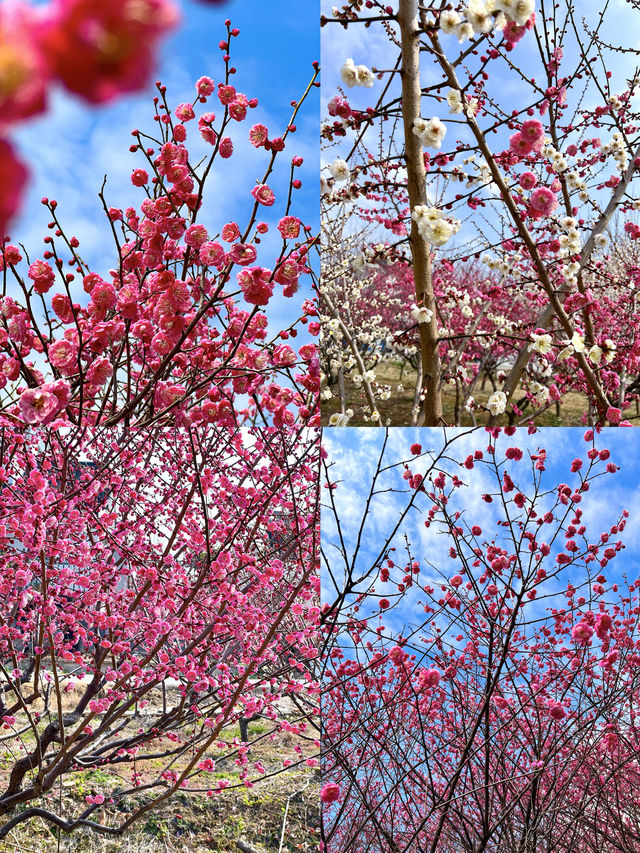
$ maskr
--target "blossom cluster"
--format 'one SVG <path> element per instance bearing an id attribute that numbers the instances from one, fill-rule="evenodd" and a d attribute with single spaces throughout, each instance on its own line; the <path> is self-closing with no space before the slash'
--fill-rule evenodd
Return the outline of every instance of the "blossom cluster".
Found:
<path id="1" fill-rule="evenodd" d="M 456 234 L 460 227 L 460 221 L 451 216 L 447 216 L 438 208 L 425 205 L 418 205 L 413 210 L 411 215 L 418 228 L 420 233 L 424 239 L 433 245 L 438 247 L 442 246 Z"/>
<path id="2" fill-rule="evenodd" d="M 387 850 L 418 844 L 451 852 L 467 844 L 483 846 L 499 826 L 509 832 L 521 830 L 521 818 L 509 816 L 541 794 L 540 811 L 549 817 L 546 841 L 559 850 L 573 850 L 562 842 L 580 820 L 580 844 L 612 853 L 624 847 L 627 814 L 637 814 L 635 783 L 640 777 L 637 755 L 640 733 L 628 710 L 637 704 L 637 630 L 633 615 L 640 601 L 636 581 L 623 579 L 618 565 L 630 512 L 615 505 L 602 520 L 601 494 L 609 495 L 611 479 L 619 469 L 600 434 L 587 429 L 573 459 L 539 443 L 541 433 L 531 429 L 529 438 L 510 427 L 488 429 L 457 438 L 443 432 L 440 445 L 431 434 L 428 450 L 418 441 L 397 450 L 380 437 L 372 462 L 371 443 L 355 462 L 366 464 L 367 475 L 344 477 L 344 460 L 330 450 L 326 474 L 327 487 L 345 492 L 358 534 L 349 537 L 338 523 L 327 525 L 329 545 L 343 548 L 347 570 L 328 572 L 326 615 L 335 640 L 327 667 L 323 708 L 326 747 L 322 794 L 324 824 L 336 850 L 348 850 L 357 839 Z M 604 802 L 616 818 L 611 844 L 602 845 L 595 827 Z M 341 521 L 345 497 L 331 501 L 330 520 Z M 422 548 L 416 548 L 410 533 L 418 516 Z M 406 767 L 429 766 L 426 776 L 413 779 Z M 448 811 L 441 808 L 443 789 L 458 805 Z M 469 494 L 479 494 L 473 518 L 469 517 Z M 593 530 L 593 508 L 599 509 L 602 525 Z M 389 494 L 393 494 L 393 516 L 388 518 Z M 567 819 L 557 823 L 558 805 Z M 386 843 L 376 844 L 378 830 Z"/>
<path id="3" fill-rule="evenodd" d="M 441 148 L 442 143 L 446 134 L 446 126 L 436 117 L 426 120 L 420 117 L 415 119 L 413 124 L 412 131 L 420 140 L 424 147 L 431 147 L 437 149 Z"/>
<path id="4" fill-rule="evenodd" d="M 155 59 L 160 42 L 176 26 L 179 12 L 172 0 L 114 0 L 108 3 L 96 3 L 91 0 L 50 0 L 45 4 L 32 5 L 21 0 L 0 6 L 0 56 L 2 64 L 2 84 L 0 88 L 0 110 L 5 128 L 38 115 L 46 109 L 52 83 L 61 83 L 68 91 L 93 104 L 102 104 L 122 94 L 140 90 L 147 85 L 155 64 Z M 11 219 L 19 209 L 22 195 L 27 179 L 27 169 L 17 157 L 10 143 L 3 138 L 0 152 L 4 178 L 0 190 L 0 233 L 4 234 Z"/>
<path id="5" fill-rule="evenodd" d="M 441 12 L 438 19 L 439 27 L 442 33 L 455 35 L 460 43 L 473 38 L 477 35 L 485 34 L 502 30 L 512 45 L 521 38 L 525 28 L 530 28 L 535 9 L 535 0 L 470 0 L 462 11 L 462 17 L 457 11 L 448 9 Z"/>
<path id="6" fill-rule="evenodd" d="M 360 86 L 360 87 L 371 88 L 374 83 L 375 77 L 371 70 L 363 64 L 356 66 L 352 58 L 348 58 L 345 62 L 340 71 L 340 75 L 344 83 L 349 87 Z"/>
<path id="7" fill-rule="evenodd" d="M 4 601 L 0 649 L 6 676 L 0 706 L 6 754 L 30 756 L 3 779 L 0 800 L 3 828 L 15 815 L 15 790 L 20 790 L 20 802 L 38 805 L 45 821 L 91 817 L 92 826 L 126 829 L 157 799 L 179 791 L 217 796 L 229 786 L 229 777 L 215 774 L 217 762 L 234 766 L 234 785 L 249 789 L 264 777 L 315 767 L 318 686 L 313 673 L 321 614 L 315 552 L 318 534 L 315 474 L 320 459 L 318 430 L 233 429 L 199 425 L 189 430 L 154 426 L 141 430 L 75 427 L 60 431 L 25 429 L 0 416 L 0 591 Z M 88 792 L 85 802 L 60 802 L 48 795 L 62 773 Z M 276 761 L 265 760 L 259 745 L 266 731 L 270 739 L 284 735 Z M 30 761 L 39 749 L 47 779 L 39 786 L 29 785 Z M 238 724 L 259 717 L 262 735 L 236 738 Z M 141 802 L 137 759 L 154 759 Z M 191 764 L 176 766 L 187 751 Z M 19 808 L 17 822 L 30 817 Z M 24 672 L 33 690 L 24 690 Z M 287 703 L 301 710 L 287 713 Z"/>

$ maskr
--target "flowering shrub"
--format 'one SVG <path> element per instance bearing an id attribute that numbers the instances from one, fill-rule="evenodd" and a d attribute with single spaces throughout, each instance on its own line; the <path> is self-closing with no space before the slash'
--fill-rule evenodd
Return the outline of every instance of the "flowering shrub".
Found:
<path id="1" fill-rule="evenodd" d="M 510 428 L 479 431 L 430 432 L 428 449 L 397 430 L 348 453 L 329 440 L 323 478 L 327 495 L 323 512 L 323 619 L 328 635 L 323 699 L 324 755 L 322 793 L 325 849 L 427 850 L 431 853 L 452 853 L 463 850 L 637 851 L 637 839 L 627 832 L 637 819 L 638 747 L 639 581 L 619 563 L 629 513 L 620 506 L 614 479 L 590 494 L 597 480 L 620 476 L 603 437 L 588 430 L 567 460 L 564 440 L 532 431 L 530 438 Z"/>
<path id="2" fill-rule="evenodd" d="M 325 30 L 343 28 L 342 46 L 354 53 L 359 45 L 357 30 L 375 31 L 376 66 L 355 75 L 371 81 L 370 89 L 339 89 L 328 101 L 323 133 L 330 156 L 322 179 L 326 221 L 339 216 L 345 204 L 352 215 L 349 237 L 359 232 L 358 219 L 369 224 L 367 241 L 348 250 L 371 254 L 391 265 L 398 260 L 411 265 L 413 293 L 389 293 L 390 300 L 404 299 L 398 319 L 407 331 L 413 326 L 412 310 L 427 309 L 417 329 L 420 391 L 418 419 L 430 426 L 444 421 L 442 394 L 448 382 L 460 380 L 449 368 L 452 331 L 433 268 L 446 259 L 463 284 L 470 259 L 478 261 L 502 280 L 487 292 L 489 305 L 474 307 L 462 331 L 468 346 L 459 357 L 473 362 L 478 345 L 504 352 L 504 376 L 495 392 L 504 395 L 505 406 L 475 403 L 471 391 L 481 364 L 477 361 L 461 391 L 474 417 L 494 424 L 502 415 L 516 422 L 533 417 L 521 405 L 537 382 L 544 389 L 537 396 L 559 406 L 567 392 L 581 395 L 584 422 L 614 424 L 637 416 L 638 318 L 633 295 L 637 277 L 634 244 L 640 232 L 635 220 L 640 118 L 634 101 L 638 83 L 620 12 L 565 4 L 561 11 L 538 8 L 532 0 L 515 3 L 474 0 L 445 9 L 427 8 L 414 1 L 353 0 L 324 15 Z M 506 322 L 484 330 L 483 309 L 499 317 L 505 297 L 519 307 Z M 331 264 L 340 253 L 334 247 L 325 252 L 324 279 L 329 291 L 340 271 Z M 574 23 L 565 29 L 556 25 L 562 15 Z M 341 322 L 353 330 L 351 318 L 342 311 Z M 369 419 L 375 410 L 375 400 L 366 400 Z M 637 3 L 625 13 L 635 21 Z M 329 379 L 335 374 L 326 363 L 323 370 Z M 368 58 L 354 56 L 352 64 Z"/>
<path id="3" fill-rule="evenodd" d="M 0 626 L 0 669 L 3 685 L 0 720 L 3 760 L 0 838 L 5 838 L 17 824 L 36 816 L 67 832 L 82 827 L 117 836 L 176 791 L 214 796 L 231 787 L 249 788 L 267 776 L 315 765 L 317 690 L 314 674 L 318 607 L 316 482 L 319 434 L 311 430 L 233 430 L 203 425 L 189 429 L 150 427 L 141 432 L 109 428 L 23 431 L 4 421 L 0 428 L 0 588 L 3 603 Z M 94 789 L 74 812 L 64 811 L 55 791 L 64 778 Z M 265 764 L 258 754 L 261 740 L 277 739 L 282 760 Z M 262 720 L 260 736 L 246 731 L 248 721 Z"/>
<path id="4" fill-rule="evenodd" d="M 276 195 L 268 183 L 276 160 L 289 144 L 299 110 L 314 87 L 317 71 L 302 98 L 294 104 L 291 121 L 281 135 L 273 136 L 262 123 L 244 129 L 257 102 L 232 86 L 231 47 L 239 32 L 228 20 L 226 37 L 220 44 L 225 69 L 219 82 L 204 76 L 195 85 L 193 101 L 170 108 L 161 82 L 154 103 L 158 128 L 155 138 L 135 129 L 132 149 L 143 161 L 130 178 L 143 197 L 139 207 L 124 210 L 108 205 L 103 189 L 100 194 L 115 250 L 113 269 L 101 274 L 83 262 L 79 240 L 65 232 L 54 199 L 42 199 L 51 215 L 51 230 L 41 257 L 31 260 L 23 249 L 6 241 L 0 259 L 5 274 L 0 312 L 0 382 L 3 412 L 28 424 L 83 423 L 90 425 L 126 423 L 141 426 L 160 420 L 182 424 L 211 423 L 228 426 L 258 421 L 279 426 L 315 420 L 320 373 L 312 337 L 296 349 L 292 346 L 300 328 L 317 335 L 316 307 L 303 288 L 310 274 L 309 251 L 316 237 L 295 213 L 295 192 L 302 185 L 295 173 L 304 160 L 291 155 L 289 191 Z M 247 132 L 254 148 L 265 150 L 265 169 L 254 189 L 246 188 L 246 221 L 228 221 L 214 234 L 198 221 L 216 201 L 207 195 L 207 182 L 234 165 L 234 138 Z M 275 291 L 297 303 L 285 328 L 270 326 L 268 305 Z M 187 145 L 188 137 L 209 149 L 202 162 L 194 162 Z M 269 238 L 276 254 L 266 258 L 260 243 Z M 85 75 L 82 86 L 94 86 Z"/>

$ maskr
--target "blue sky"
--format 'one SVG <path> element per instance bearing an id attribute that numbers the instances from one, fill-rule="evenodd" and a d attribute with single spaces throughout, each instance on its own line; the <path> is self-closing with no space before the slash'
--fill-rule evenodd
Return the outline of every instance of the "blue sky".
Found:
<path id="1" fill-rule="evenodd" d="M 595 541 L 619 519 L 624 508 L 631 512 L 627 526 L 621 537 L 626 547 L 608 566 L 605 573 L 610 580 L 619 580 L 625 575 L 632 582 L 640 572 L 640 431 L 630 428 L 617 429 L 609 428 L 596 437 L 596 448 L 611 450 L 611 461 L 620 467 L 620 471 L 596 479 L 581 503 L 589 541 Z M 340 481 L 334 495 L 342 525 L 342 533 L 350 555 L 354 552 L 373 475 L 384 437 L 384 430 L 373 428 L 336 428 L 324 430 L 323 443 L 329 459 L 335 462 L 330 475 L 332 481 Z M 361 547 L 355 566 L 364 572 L 371 566 L 408 501 L 407 484 L 402 478 L 403 467 L 397 463 L 413 460 L 410 444 L 420 443 L 424 451 L 442 449 L 445 432 L 435 429 L 393 428 L 389 433 L 384 466 L 397 466 L 386 470 L 381 477 L 361 534 Z M 545 447 L 548 463 L 541 485 L 551 488 L 562 482 L 577 484 L 579 475 L 570 473 L 569 469 L 574 456 L 583 459 L 586 467 L 586 453 L 590 446 L 583 440 L 584 428 L 547 428 L 531 436 L 523 428 L 513 437 L 501 436 L 498 441 L 498 457 L 508 447 L 519 446 L 525 453 L 523 461 L 509 463 L 509 473 L 526 495 L 531 481 L 531 468 L 526 451 Z M 424 527 L 425 512 L 412 510 L 406 517 L 393 543 L 399 556 L 404 553 L 404 533 L 412 546 L 412 559 L 421 560 L 423 575 L 436 583 L 453 575 L 456 564 L 448 556 L 450 538 Z M 457 474 L 467 485 L 458 491 L 450 506 L 463 511 L 463 521 L 470 527 L 475 524 L 483 527 L 483 539 L 492 539 L 501 533 L 496 525 L 498 503 L 488 504 L 482 500 L 482 493 L 496 491 L 495 482 L 484 465 L 469 471 L 447 462 L 443 468 Z M 452 459 L 462 461 L 476 449 L 486 450 L 489 435 L 483 430 L 449 429 L 445 436 L 455 439 L 448 452 Z M 324 488 L 321 527 L 323 549 L 335 574 L 340 575 L 341 562 L 334 544 L 338 541 L 332 512 L 327 507 L 327 492 Z M 417 592 L 402 599 L 402 605 L 387 612 L 383 622 L 392 632 L 401 633 L 406 623 L 421 620 Z M 584 574 L 571 567 L 552 589 L 565 588 L 568 577 L 576 586 L 585 580 Z M 333 600 L 326 562 L 323 566 L 323 600 Z M 423 459 L 411 465 L 413 472 L 424 472 L 427 464 Z M 378 583 L 375 591 L 386 594 L 393 591 Z M 548 600 L 534 603 L 546 611 Z M 418 504 L 428 509 L 429 501 L 423 497 Z M 362 617 L 369 611 L 365 604 L 361 612 Z"/>
<path id="2" fill-rule="evenodd" d="M 265 170 L 268 154 L 251 148 L 246 136 L 252 123 L 264 122 L 273 136 L 282 134 L 291 116 L 290 100 L 299 98 L 312 76 L 312 61 L 320 59 L 318 9 L 314 3 L 278 0 L 276 15 L 272 4 L 245 0 L 228 0 L 221 7 L 189 0 L 176 0 L 182 11 L 182 25 L 163 45 L 159 67 L 153 79 L 160 79 L 167 85 L 169 102 L 173 106 L 193 98 L 195 81 L 202 75 L 210 75 L 216 83 L 222 81 L 224 69 L 218 42 L 226 36 L 225 18 L 240 29 L 240 36 L 232 42 L 232 57 L 238 71 L 233 82 L 237 89 L 261 101 L 245 122 L 233 128 L 236 152 L 229 169 L 213 176 L 201 220 L 212 227 L 236 218 L 240 224 L 251 199 L 248 192 Z M 11 229 L 12 241 L 24 243 L 33 258 L 42 252 L 48 217 L 40 202 L 42 195 L 57 199 L 59 216 L 67 229 L 80 239 L 82 257 L 103 273 L 113 266 L 113 248 L 105 234 L 105 221 L 97 195 L 104 175 L 108 173 L 107 200 L 113 206 L 139 205 L 145 195 L 130 185 L 131 170 L 145 165 L 139 155 L 129 153 L 132 128 L 154 132 L 152 98 L 156 91 L 152 85 L 146 92 L 121 99 L 98 111 L 56 88 L 49 113 L 42 118 L 26 123 L 13 137 L 32 171 L 32 181 L 23 213 Z M 296 123 L 298 128 L 281 157 L 281 168 L 270 182 L 277 194 L 287 180 L 291 155 L 300 154 L 306 159 L 297 176 L 304 182 L 297 194 L 298 214 L 317 231 L 319 215 L 317 198 L 319 92 L 315 89 Z M 301 294 L 292 300 L 274 300 L 270 306 L 271 321 L 278 313 L 289 314 L 301 303 Z M 186 141 L 193 140 L 193 148 L 205 153 L 205 144 L 196 144 L 197 129 Z M 270 242 L 263 243 L 266 264 Z M 220 112 L 217 97 L 210 108 Z"/>

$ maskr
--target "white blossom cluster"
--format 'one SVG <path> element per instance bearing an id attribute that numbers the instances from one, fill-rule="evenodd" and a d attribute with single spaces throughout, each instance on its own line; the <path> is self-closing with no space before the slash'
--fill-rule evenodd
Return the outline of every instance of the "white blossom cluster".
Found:
<path id="1" fill-rule="evenodd" d="M 484 159 L 479 165 L 476 160 L 476 154 L 472 154 L 462 160 L 464 165 L 470 165 L 478 171 L 473 175 L 467 175 L 467 187 L 470 189 L 480 186 L 488 188 L 489 191 L 495 195 L 501 195 L 497 186 L 493 181 L 493 177 L 489 167 Z"/>
<path id="2" fill-rule="evenodd" d="M 587 350 L 584 338 L 579 332 L 575 332 L 570 341 L 566 338 L 563 342 L 564 347 L 559 353 L 557 357 L 557 362 L 562 362 L 567 358 L 578 353 L 584 353 L 594 365 L 598 366 L 603 360 L 608 364 L 615 358 L 616 346 L 614 342 L 609 338 L 604 341 L 602 346 L 594 344 Z"/>
<path id="3" fill-rule="evenodd" d="M 502 336 L 511 335 L 515 334 L 518 323 L 514 320 L 510 320 L 502 314 L 498 314 L 488 311 L 485 316 L 487 321 L 491 322 L 495 327 L 495 336 Z"/>
<path id="4" fill-rule="evenodd" d="M 489 267 L 491 269 L 499 272 L 503 274 L 509 273 L 512 269 L 513 265 L 513 261 L 510 262 L 506 257 L 502 259 L 494 258 L 487 253 L 482 256 L 482 263 Z"/>
<path id="5" fill-rule="evenodd" d="M 496 391 L 488 398 L 487 405 L 492 416 L 496 416 L 505 412 L 507 404 L 507 397 L 505 392 L 501 391 Z"/>
<path id="6" fill-rule="evenodd" d="M 339 320 L 336 318 L 329 318 L 324 320 L 322 327 L 323 335 L 326 334 L 336 337 L 341 336 L 341 329 Z"/>
<path id="7" fill-rule="evenodd" d="M 452 285 L 447 288 L 447 303 L 453 308 L 459 308 L 462 316 L 468 319 L 472 318 L 474 314 L 472 306 L 471 298 L 468 292 Z M 482 301 L 475 298 L 474 304 L 479 305 Z M 443 329 L 442 334 L 446 334 Z"/>
<path id="8" fill-rule="evenodd" d="M 417 205 L 412 212 L 412 218 L 416 223 L 422 237 L 431 244 L 438 247 L 443 246 L 460 228 L 460 221 L 453 218 L 445 218 L 444 214 L 438 208 L 425 205 Z"/>
<path id="9" fill-rule="evenodd" d="M 565 232 L 559 238 L 560 248 L 558 254 L 559 258 L 565 258 L 579 253 L 581 249 L 581 240 L 580 233 L 577 227 L 577 222 L 574 217 L 566 216 L 559 219 L 558 223 L 561 229 Z"/>
<path id="10" fill-rule="evenodd" d="M 354 322 L 353 318 L 360 315 L 364 289 L 368 300 L 379 295 L 377 290 L 373 290 L 371 272 L 378 270 L 389 248 L 382 244 L 363 244 L 358 240 L 346 237 L 340 231 L 340 251 L 331 254 L 332 272 L 323 279 L 323 293 L 329 296 L 337 313 L 324 310 L 321 302 L 321 328 L 320 347 L 322 363 L 320 396 L 323 402 L 340 400 L 340 410 L 330 418 L 331 426 L 345 426 L 352 420 L 356 409 L 358 419 L 374 424 L 383 422 L 375 405 L 392 397 L 392 387 L 380 382 L 377 376 L 378 367 L 382 362 L 399 358 L 394 335 L 390 332 L 382 315 L 376 312 L 368 313 L 366 323 Z M 344 395 L 345 383 L 340 381 L 341 377 L 349 380 L 350 389 L 360 389 L 370 405 L 359 404 L 348 409 L 348 399 Z M 333 219 L 323 220 L 325 246 L 334 245 Z M 387 294 L 388 302 L 399 312 L 406 310 L 406 303 L 398 296 Z M 344 212 L 345 223 L 349 215 Z"/>
<path id="11" fill-rule="evenodd" d="M 468 99 L 466 105 L 463 105 L 461 93 L 460 90 L 450 89 L 446 96 L 447 102 L 449 106 L 449 110 L 451 114 L 460 114 L 464 111 L 467 117 L 472 118 L 476 114 L 478 107 L 478 100 L 474 98 Z"/>
<path id="12" fill-rule="evenodd" d="M 526 389 L 533 394 L 537 403 L 544 404 L 548 401 L 549 395 L 549 388 L 536 381 L 531 381 Z"/>
<path id="13" fill-rule="evenodd" d="M 586 183 L 580 176 L 576 170 L 570 170 L 565 173 L 565 179 L 570 190 L 578 190 L 580 199 L 583 201 L 588 201 L 589 197 L 586 187 Z"/>
<path id="14" fill-rule="evenodd" d="M 611 141 L 603 145 L 601 149 L 602 153 L 606 155 L 612 154 L 618 169 L 622 174 L 627 170 L 629 161 L 629 153 L 622 134 L 616 131 L 613 135 Z"/>
<path id="15" fill-rule="evenodd" d="M 336 427 L 340 427 L 347 426 L 349 422 L 353 416 L 353 410 L 350 409 L 343 413 L 336 412 L 331 415 L 329 419 L 329 426 Z"/>
<path id="16" fill-rule="evenodd" d="M 412 304 L 410 308 L 410 314 L 415 323 L 419 324 L 423 323 L 427 324 L 430 323 L 433 317 L 433 312 L 425 306 L 419 306 L 416 304 Z"/>
<path id="17" fill-rule="evenodd" d="M 374 85 L 375 76 L 371 70 L 365 65 L 360 65 L 356 66 L 352 58 L 348 58 L 345 62 L 340 71 L 340 75 L 343 82 L 349 87 L 360 86 L 370 88 Z"/>
<path id="18" fill-rule="evenodd" d="M 474 315 L 474 313 L 470 303 L 470 298 L 468 293 L 464 293 L 459 300 L 460 309 L 461 313 L 466 319 L 471 319 Z"/>
<path id="19" fill-rule="evenodd" d="M 448 35 L 455 35 L 460 43 L 477 35 L 503 29 L 508 21 L 514 22 L 519 26 L 524 26 L 535 10 L 535 0 L 469 0 L 461 15 L 454 10 L 446 10 L 441 13 L 439 19 L 439 24 L 441 32 Z"/>
<path id="20" fill-rule="evenodd" d="M 363 382 L 373 383 L 376 379 L 375 371 L 371 370 L 366 370 L 362 376 L 357 371 L 351 374 L 350 377 L 354 384 L 359 387 Z"/>
<path id="21" fill-rule="evenodd" d="M 560 267 L 560 274 L 567 286 L 571 287 L 577 285 L 579 275 L 581 268 L 579 261 L 573 261 Z"/>
<path id="22" fill-rule="evenodd" d="M 424 147 L 440 148 L 446 134 L 446 128 L 439 118 L 434 117 L 429 120 L 419 117 L 414 120 L 412 129 L 414 134 L 419 138 Z"/>
<path id="23" fill-rule="evenodd" d="M 541 150 L 541 155 L 549 160 L 550 164 L 556 173 L 563 173 L 569 168 L 569 164 L 565 156 L 552 145 L 550 141 L 546 141 Z"/>
<path id="24" fill-rule="evenodd" d="M 348 165 L 344 159 L 338 157 L 327 167 L 331 176 L 338 182 L 348 181 L 350 177 L 350 170 Z"/>

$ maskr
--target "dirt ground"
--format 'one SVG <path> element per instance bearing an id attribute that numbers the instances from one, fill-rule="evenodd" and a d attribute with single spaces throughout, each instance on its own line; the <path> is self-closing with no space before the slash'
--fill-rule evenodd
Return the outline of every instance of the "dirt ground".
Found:
<path id="1" fill-rule="evenodd" d="M 178 794 L 164 807 L 146 816 L 123 837 L 115 839 L 82 830 L 57 838 L 57 832 L 37 818 L 14 829 L 9 837 L 0 843 L 0 853 L 58 853 L 147 853 L 185 851 L 191 853 L 245 851 L 254 850 L 258 853 L 316 851 L 319 837 L 319 785 L 311 772 L 283 775 L 246 791 L 224 793 L 213 798 L 197 795 Z M 71 809 L 78 806 L 80 798 L 77 789 L 62 794 Z"/>
<path id="2" fill-rule="evenodd" d="M 252 788 L 236 787 L 208 797 L 205 793 L 179 792 L 156 810 L 146 814 L 121 837 L 103 836 L 82 828 L 66 836 L 38 817 L 19 825 L 0 844 L 0 853 L 144 853 L 183 851 L 192 853 L 240 851 L 244 853 L 309 853 L 316 850 L 319 837 L 319 772 L 303 762 L 258 782 Z M 131 762 L 71 773 L 64 776 L 60 785 L 32 805 L 40 805 L 66 817 L 77 815 L 85 805 L 85 796 L 98 792 L 105 795 L 131 783 Z M 317 750 L 312 741 L 284 732 L 273 733 L 271 720 L 258 720 L 249 724 L 249 740 L 259 738 L 252 748 L 252 761 L 261 761 L 269 773 L 281 770 L 283 756 L 293 756 L 294 739 L 300 743 L 303 759 L 315 756 Z M 166 763 L 159 759 L 145 759 L 143 751 L 135 759 L 135 769 L 143 783 L 154 779 Z M 239 782 L 238 769 L 232 759 L 216 761 L 216 770 L 211 776 L 211 787 L 224 778 L 232 786 Z M 0 784 L 5 783 L 13 763 L 10 742 L 4 741 L 0 743 Z M 136 798 L 129 798 L 110 810 L 108 824 L 117 825 L 135 808 Z M 229 742 L 241 735 L 236 725 L 223 730 L 221 738 Z M 24 735 L 24 748 L 31 749 L 28 735 Z"/>
<path id="3" fill-rule="evenodd" d="M 376 368 L 376 375 L 378 382 L 391 386 L 392 394 L 389 400 L 379 401 L 378 406 L 383 425 L 389 418 L 391 426 L 409 426 L 411 422 L 411 414 L 416 373 L 410 368 L 401 371 L 400 362 L 382 362 Z M 534 422 L 539 426 L 583 426 L 582 417 L 587 408 L 585 398 L 578 393 L 568 393 L 563 399 L 559 408 L 554 405 L 534 417 Z M 369 425 L 363 420 L 358 418 L 357 408 L 365 402 L 364 393 L 349 380 L 346 381 L 348 405 L 356 410 L 355 415 L 350 422 L 351 426 Z M 446 388 L 443 395 L 444 419 L 450 424 L 454 422 L 455 393 Z M 335 396 L 330 400 L 321 403 L 323 425 L 328 425 L 330 415 L 339 410 L 339 399 Z M 484 389 L 478 384 L 473 395 L 476 401 L 485 402 L 492 393 L 492 389 L 488 381 Z M 468 412 L 464 412 L 461 426 L 472 426 L 473 421 Z M 505 416 L 500 420 L 501 425 L 506 425 L 509 419 Z M 398 384 L 401 384 L 404 390 L 396 391 Z M 533 412 L 529 408 L 524 415 Z M 483 422 L 481 413 L 479 423 Z"/>

